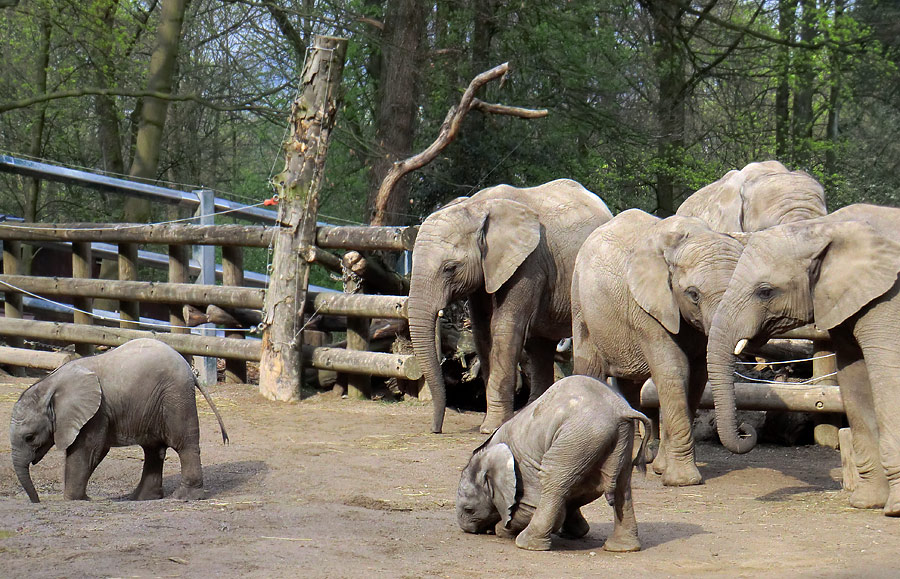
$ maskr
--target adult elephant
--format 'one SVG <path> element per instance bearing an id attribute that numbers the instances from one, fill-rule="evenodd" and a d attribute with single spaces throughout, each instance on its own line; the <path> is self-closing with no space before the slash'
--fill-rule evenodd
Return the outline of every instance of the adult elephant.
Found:
<path id="1" fill-rule="evenodd" d="M 706 331 L 743 248 L 742 243 L 731 236 L 712 231 L 698 218 L 675 216 L 662 220 L 637 209 L 631 209 L 620 214 L 591 234 L 577 255 L 572 286 L 574 355 L 574 372 L 602 379 L 616 377 L 623 394 L 634 407 L 638 405 L 640 388 L 646 379 L 652 377 L 659 391 L 662 421 L 661 446 L 653 466 L 663 477 L 664 485 L 681 486 L 699 484 L 703 481 L 695 463 L 692 421 L 706 383 Z"/>
<path id="2" fill-rule="evenodd" d="M 480 432 L 490 433 L 512 416 L 517 367 L 524 347 L 528 357 L 522 361 L 531 383 L 530 400 L 536 398 L 553 383 L 553 359 L 556 341 L 571 335 L 571 309 L 569 292 L 576 253 L 590 232 L 613 217 L 603 200 L 572 180 L 560 179 L 530 189 L 499 185 L 454 201 L 429 216 L 421 225 L 414 248 L 408 307 L 411 338 L 433 396 L 433 432 L 441 433 L 446 404 L 445 386 L 436 349 L 435 333 L 438 312 L 453 300 L 468 298 L 473 333 L 486 386 L 487 410 Z"/>
<path id="3" fill-rule="evenodd" d="M 730 171 L 720 179 L 700 189 L 684 201 L 675 213 L 681 216 L 691 216 L 703 219 L 713 230 L 725 233 L 758 231 L 775 225 L 824 216 L 827 212 L 823 187 L 814 178 L 802 171 L 791 171 L 777 160 L 749 163 L 743 169 Z"/>
<path id="4" fill-rule="evenodd" d="M 855 204 L 822 218 L 775 227 L 752 235 L 738 263 L 709 331 L 708 369 L 715 402 L 719 435 L 724 445 L 735 453 L 751 450 L 755 437 L 748 426 L 735 427 L 734 372 L 736 357 L 749 342 L 761 342 L 776 333 L 811 323 L 831 333 L 837 359 L 838 379 L 845 410 L 853 432 L 853 446 L 861 479 L 849 500 L 856 508 L 884 508 L 885 515 L 900 516 L 900 345 L 896 340 L 900 332 L 900 231 L 900 209 Z"/>

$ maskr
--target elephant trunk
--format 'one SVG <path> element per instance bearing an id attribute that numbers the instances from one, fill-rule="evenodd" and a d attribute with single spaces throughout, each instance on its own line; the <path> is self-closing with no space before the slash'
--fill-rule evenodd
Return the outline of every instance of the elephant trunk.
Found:
<path id="1" fill-rule="evenodd" d="M 754 449 L 757 441 L 757 433 L 753 427 L 744 423 L 737 427 L 734 371 L 737 357 L 734 353 L 738 340 L 730 337 L 728 332 L 714 322 L 709 334 L 707 360 L 710 385 L 713 394 L 718 434 L 723 445 L 733 453 L 742 454 Z M 722 311 L 721 307 L 716 319 L 723 319 L 719 315 Z"/>
<path id="2" fill-rule="evenodd" d="M 433 416 L 432 433 L 441 433 L 446 406 L 446 391 L 439 360 L 436 324 L 439 310 L 445 305 L 443 296 L 430 296 L 436 292 L 429 292 L 422 287 L 424 283 L 414 275 L 411 284 L 408 308 L 410 335 L 412 341 L 414 352 L 421 366 L 433 399 Z"/>
<path id="3" fill-rule="evenodd" d="M 29 457 L 23 456 L 21 452 L 17 452 L 14 450 L 12 454 L 14 470 L 19 481 L 32 503 L 39 503 L 40 501 L 30 475 L 29 463 L 30 463 Z"/>

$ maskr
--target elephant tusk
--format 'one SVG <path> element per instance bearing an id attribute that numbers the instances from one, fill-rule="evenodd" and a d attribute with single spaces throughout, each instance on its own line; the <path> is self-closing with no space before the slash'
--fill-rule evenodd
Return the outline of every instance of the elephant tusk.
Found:
<path id="1" fill-rule="evenodd" d="M 734 350 L 734 354 L 735 356 L 740 355 L 746 346 L 748 342 L 749 341 L 745 338 L 739 341 L 736 346 Z"/>

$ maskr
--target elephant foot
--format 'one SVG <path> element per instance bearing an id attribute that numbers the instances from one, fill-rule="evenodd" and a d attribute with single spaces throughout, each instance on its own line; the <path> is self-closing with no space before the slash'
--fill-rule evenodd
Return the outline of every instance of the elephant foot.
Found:
<path id="1" fill-rule="evenodd" d="M 511 413 L 508 417 L 498 413 L 495 414 L 487 413 L 480 429 L 480 433 L 487 434 L 491 434 L 507 420 L 512 417 Z"/>
<path id="2" fill-rule="evenodd" d="M 619 536 L 615 535 L 615 534 L 607 539 L 602 548 L 603 550 L 611 552 L 633 552 L 641 550 L 641 544 L 635 532 L 633 536 L 629 535 Z"/>
<path id="3" fill-rule="evenodd" d="M 884 507 L 884 516 L 900 517 L 900 486 L 894 485 L 891 489 Z"/>
<path id="4" fill-rule="evenodd" d="M 516 534 L 505 526 L 501 521 L 495 525 L 494 532 L 496 536 L 501 538 L 510 539 L 515 538 Z"/>
<path id="5" fill-rule="evenodd" d="M 687 464 L 674 461 L 668 461 L 665 470 L 662 476 L 664 486 L 690 486 L 703 484 L 702 478 L 696 466 L 693 462 Z"/>
<path id="6" fill-rule="evenodd" d="M 880 478 L 874 480 L 870 479 L 862 479 L 857 481 L 857 485 L 850 497 L 850 505 L 855 508 L 862 509 L 872 509 L 885 507 L 886 515 L 889 491 L 886 479 Z M 895 497 L 898 503 L 895 507 L 900 508 L 900 492 Z"/>
<path id="7" fill-rule="evenodd" d="M 206 494 L 203 488 L 179 486 L 170 497 L 177 500 L 191 501 L 189 500 L 200 500 L 205 498 Z"/>
<path id="8" fill-rule="evenodd" d="M 537 536 L 530 532 L 529 528 L 526 527 L 517 537 L 515 543 L 518 548 L 535 551 L 548 551 L 551 547 L 551 540 L 549 536 Z"/>
<path id="9" fill-rule="evenodd" d="M 561 537 L 569 539 L 578 539 L 586 535 L 590 529 L 589 525 L 578 508 L 568 513 L 559 534 Z"/>
<path id="10" fill-rule="evenodd" d="M 658 475 L 663 475 L 666 470 L 666 460 L 663 452 L 658 452 L 656 457 L 653 461 L 651 466 L 654 472 Z"/>

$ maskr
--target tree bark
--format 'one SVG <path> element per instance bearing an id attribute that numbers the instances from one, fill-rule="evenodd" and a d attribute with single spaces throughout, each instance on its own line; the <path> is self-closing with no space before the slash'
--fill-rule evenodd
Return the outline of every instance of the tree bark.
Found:
<path id="1" fill-rule="evenodd" d="M 381 74 L 378 83 L 375 138 L 378 155 L 373 161 L 368 206 L 372 215 L 379 186 L 390 170 L 394 162 L 407 156 L 412 152 L 415 134 L 418 88 L 418 79 L 420 75 L 420 47 L 424 39 L 425 25 L 425 12 L 424 3 L 414 0 L 388 0 L 379 69 Z M 405 224 L 409 195 L 409 184 L 404 181 L 397 183 L 385 208 L 385 220 L 378 225 Z"/>
<path id="2" fill-rule="evenodd" d="M 790 160 L 790 130 L 791 126 L 790 105 L 791 85 L 790 81 L 791 61 L 791 48 L 787 45 L 781 45 L 777 48 L 778 54 L 776 65 L 776 72 L 778 80 L 775 99 L 776 158 L 785 161 Z M 779 14 L 778 29 L 779 37 L 785 41 L 793 41 L 797 0 L 780 0 L 778 7 Z"/>
<path id="3" fill-rule="evenodd" d="M 170 93 L 173 85 L 177 59 L 180 47 L 183 21 L 189 0 L 166 0 L 163 4 L 157 35 L 157 42 L 151 57 L 147 86 L 148 92 Z M 148 96 L 143 99 L 140 124 L 137 135 L 133 161 L 129 176 L 147 179 L 154 179 L 157 172 L 164 126 L 168 109 L 168 100 Z M 124 214 L 125 221 L 135 223 L 147 222 L 150 215 L 150 201 L 130 197 L 125 203 Z"/>
<path id="4" fill-rule="evenodd" d="M 798 48 L 795 68 L 797 80 L 794 97 L 792 132 L 793 148 L 794 152 L 793 159 L 794 164 L 800 168 L 809 168 L 812 152 L 813 124 L 813 104 L 815 73 L 812 51 Z M 801 42 L 808 43 L 814 40 L 816 32 L 816 0 L 800 0 L 801 11 L 800 28 Z"/>

